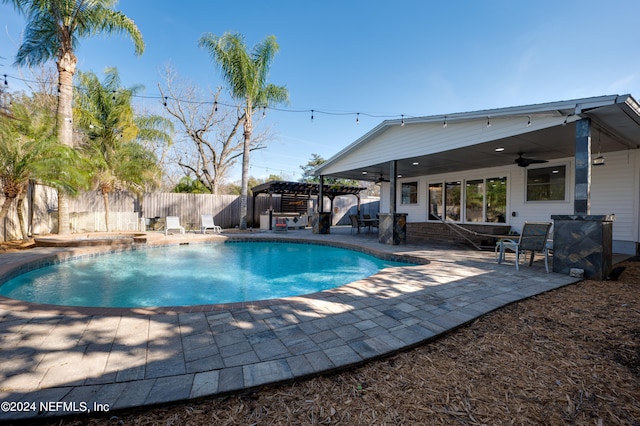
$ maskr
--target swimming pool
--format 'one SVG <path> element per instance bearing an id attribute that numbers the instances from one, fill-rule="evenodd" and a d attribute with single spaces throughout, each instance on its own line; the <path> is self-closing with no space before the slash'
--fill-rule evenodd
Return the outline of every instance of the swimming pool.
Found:
<path id="1" fill-rule="evenodd" d="M 383 268 L 407 265 L 407 263 L 385 261 L 364 253 L 324 245 L 270 242 L 227 242 L 221 243 L 160 247 L 78 259 L 39 269 L 17 276 L 0 286 L 0 295 L 11 298 L 30 302 L 72 306 L 107 307 L 141 307 L 182 306 L 253 301 L 307 294 L 341 286 L 374 274 Z"/>

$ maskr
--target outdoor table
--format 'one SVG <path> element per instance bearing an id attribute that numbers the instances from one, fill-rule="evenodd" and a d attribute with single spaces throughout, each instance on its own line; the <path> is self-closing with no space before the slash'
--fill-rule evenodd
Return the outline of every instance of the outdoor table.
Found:
<path id="1" fill-rule="evenodd" d="M 369 232 L 371 232 L 372 225 L 374 227 L 378 227 L 379 225 L 379 219 L 359 219 L 359 222 L 363 225 L 368 227 L 369 228 Z"/>

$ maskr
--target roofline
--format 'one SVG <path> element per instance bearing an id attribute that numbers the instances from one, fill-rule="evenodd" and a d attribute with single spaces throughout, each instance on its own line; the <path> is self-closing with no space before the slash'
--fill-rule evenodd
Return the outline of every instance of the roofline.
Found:
<path id="1" fill-rule="evenodd" d="M 467 112 L 408 118 L 385 120 L 358 139 L 337 153 L 315 169 L 313 174 L 318 175 L 333 162 L 349 153 L 362 144 L 392 127 L 408 124 L 446 123 L 484 119 L 538 115 L 543 114 L 551 114 L 557 116 L 568 116 L 580 115 L 592 109 L 615 104 L 626 104 L 640 116 L 640 106 L 630 94 L 623 95 L 610 95 L 544 103 L 502 108 L 490 109 Z"/>

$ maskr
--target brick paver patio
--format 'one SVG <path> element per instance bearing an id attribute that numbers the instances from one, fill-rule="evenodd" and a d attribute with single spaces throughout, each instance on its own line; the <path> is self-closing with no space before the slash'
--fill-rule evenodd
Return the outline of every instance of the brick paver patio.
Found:
<path id="1" fill-rule="evenodd" d="M 371 277 L 326 292 L 259 303 L 199 306 L 191 308 L 126 309 L 79 308 L 47 306 L 0 298 L 0 382 L 1 420 L 56 416 L 87 411 L 102 411 L 157 404 L 237 391 L 277 382 L 310 376 L 356 364 L 424 342 L 509 303 L 575 282 L 575 278 L 544 271 L 543 261 L 516 271 L 512 263 L 496 264 L 493 253 L 423 245 L 388 246 L 378 243 L 375 234 L 350 235 L 349 229 L 334 228 L 330 235 L 314 235 L 308 230 L 280 234 L 257 232 L 247 236 L 256 239 L 272 238 L 317 241 L 355 248 L 387 256 L 404 255 L 427 260 L 427 264 L 387 269 Z M 42 248 L 0 255 L 0 276 L 8 276 L 17 266 L 86 254 L 101 249 L 91 248 Z M 154 235 L 156 243 L 200 242 L 224 237 L 188 234 L 167 237 Z M 248 235 L 228 234 L 236 239 Z"/>

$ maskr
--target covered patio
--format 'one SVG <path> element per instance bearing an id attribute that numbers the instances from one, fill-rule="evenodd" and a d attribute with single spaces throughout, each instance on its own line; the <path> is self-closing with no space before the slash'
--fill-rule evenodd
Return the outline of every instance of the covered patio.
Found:
<path id="1" fill-rule="evenodd" d="M 375 181 L 382 185 L 380 242 L 386 244 L 404 244 L 409 232 L 419 234 L 426 240 L 438 240 L 440 231 L 449 223 L 464 228 L 481 228 L 484 234 L 503 234 L 507 229 L 519 233 L 525 221 L 554 221 L 553 236 L 555 258 L 569 259 L 577 253 L 597 251 L 601 260 L 588 259 L 589 266 L 597 262 L 607 271 L 611 250 L 635 255 L 640 239 L 637 214 L 640 207 L 640 186 L 634 176 L 638 174 L 638 149 L 640 145 L 640 107 L 632 95 L 613 95 L 522 106 L 385 121 L 342 150 L 315 170 L 322 181 L 326 176 Z M 554 271 L 568 272 L 568 265 L 563 260 L 554 262 Z M 558 225 L 559 221 L 580 227 L 578 232 Z M 500 193 L 489 191 L 496 184 L 504 186 Z M 584 247 L 585 240 L 597 247 Z"/>

